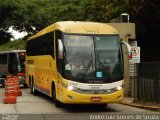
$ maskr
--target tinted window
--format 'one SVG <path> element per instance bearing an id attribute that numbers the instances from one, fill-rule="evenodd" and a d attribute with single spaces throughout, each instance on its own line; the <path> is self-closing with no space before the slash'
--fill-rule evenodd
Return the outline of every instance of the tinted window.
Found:
<path id="1" fill-rule="evenodd" d="M 29 40 L 27 43 L 26 48 L 26 52 L 28 56 L 44 55 L 50 55 L 54 56 L 54 39 L 53 35 L 54 36 L 53 32 L 46 34 L 32 40 Z"/>
<path id="2" fill-rule="evenodd" d="M 7 54 L 1 54 L 0 57 L 0 64 L 7 64 Z"/>

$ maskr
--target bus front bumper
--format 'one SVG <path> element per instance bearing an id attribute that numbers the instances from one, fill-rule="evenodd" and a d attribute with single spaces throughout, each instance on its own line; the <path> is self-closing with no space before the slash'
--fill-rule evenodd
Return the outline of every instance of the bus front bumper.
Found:
<path id="1" fill-rule="evenodd" d="M 65 88 L 64 87 L 61 93 L 63 94 L 59 94 L 59 99 L 62 103 L 73 104 L 100 104 L 115 103 L 121 103 L 123 99 L 123 95 L 124 89 L 122 89 L 113 93 L 107 94 L 83 94 L 72 91 Z"/>

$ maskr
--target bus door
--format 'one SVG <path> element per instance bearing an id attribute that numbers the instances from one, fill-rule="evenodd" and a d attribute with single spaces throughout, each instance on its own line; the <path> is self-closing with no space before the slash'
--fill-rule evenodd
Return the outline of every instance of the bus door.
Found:
<path id="1" fill-rule="evenodd" d="M 23 84 L 25 88 L 26 86 L 27 88 L 25 77 L 25 62 L 24 64 L 25 60 L 25 52 L 19 52 L 17 53 L 18 57 L 17 56 L 18 60 L 18 71 L 17 75 L 19 79 L 20 84 Z"/>
<path id="2" fill-rule="evenodd" d="M 13 53 L 9 53 L 8 65 L 8 69 L 10 74 L 17 75 L 18 71 L 18 63 L 17 54 Z"/>
<path id="3" fill-rule="evenodd" d="M 19 60 L 18 58 L 19 62 L 19 63 L 18 67 L 19 65 L 18 69 L 19 68 L 18 72 L 19 70 L 19 73 L 25 73 L 25 62 L 24 64 L 25 60 L 25 52 L 20 52 L 19 54 L 18 52 L 18 56 Z"/>

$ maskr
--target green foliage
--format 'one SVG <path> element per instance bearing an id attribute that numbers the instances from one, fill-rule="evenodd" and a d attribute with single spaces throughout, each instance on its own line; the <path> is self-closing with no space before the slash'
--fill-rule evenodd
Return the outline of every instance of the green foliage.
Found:
<path id="1" fill-rule="evenodd" d="M 127 8 L 126 3 L 125 4 L 124 0 L 111 0 L 113 1 L 109 0 L 94 0 L 90 1 L 86 1 L 85 5 L 84 6 L 86 5 L 85 10 L 85 14 L 88 15 L 88 19 L 91 21 L 106 22 L 108 22 L 114 18 L 115 18 L 119 17 L 121 13 L 126 12 Z"/>
<path id="2" fill-rule="evenodd" d="M 131 21 L 136 23 L 136 38 L 138 42 L 138 45 L 141 46 L 141 57 L 143 61 L 159 61 L 160 59 L 160 53 L 158 49 L 159 49 L 159 44 L 158 39 L 159 41 L 160 28 L 159 30 L 160 22 L 160 1 L 158 0 L 127 0 L 128 9 L 128 13 L 130 14 Z"/>
<path id="3" fill-rule="evenodd" d="M 118 17 L 120 13 L 124 12 L 126 10 L 125 3 L 121 0 L 111 0 L 113 1 L 107 0 L 28 0 L 4 0 L 0 0 L 0 16 L 1 16 L 0 20 L 2 24 L 0 26 L 0 32 L 2 32 L 5 34 L 1 34 L 0 40 L 0 44 L 3 44 L 8 41 L 12 37 L 10 33 L 7 32 L 7 31 L 11 25 L 15 30 L 22 32 L 23 30 L 29 34 L 33 34 L 47 26 L 55 22 L 60 21 L 70 21 L 68 20 L 77 21 L 93 21 L 104 22 L 108 22 L 112 19 Z M 8 35 L 3 35 L 6 34 Z"/>
<path id="4" fill-rule="evenodd" d="M 12 36 L 7 30 L 12 26 L 16 30 L 20 32 L 24 31 L 31 35 L 42 29 L 47 26 L 58 21 L 85 21 L 106 22 L 110 22 L 112 19 L 119 18 L 120 14 L 126 12 L 124 13 L 129 13 L 130 17 L 130 21 L 136 23 L 137 39 L 140 44 L 144 41 L 143 46 L 155 46 L 148 44 L 147 40 L 150 41 L 150 40 L 154 41 L 158 40 L 160 32 L 159 26 L 160 20 L 160 4 L 159 0 L 0 0 L 0 45 L 5 43 L 9 41 Z M 9 45 L 9 43 L 6 44 Z M 158 47 L 153 47 L 156 48 Z"/>
<path id="5" fill-rule="evenodd" d="M 9 16 L 12 14 L 10 13 L 16 9 L 16 5 L 14 1 L 13 3 L 13 0 L 0 0 L 0 17 L 1 15 L 0 20 L 0 24 L 1 22 L 0 27 L 0 44 L 3 44 L 10 40 L 10 38 L 13 36 L 8 32 L 7 31 L 11 25 L 11 20 L 10 22 Z"/>
<path id="6" fill-rule="evenodd" d="M 14 50 L 20 50 L 25 49 L 25 41 L 20 39 L 18 40 L 10 41 L 5 44 L 1 45 L 0 47 L 0 51 Z"/>

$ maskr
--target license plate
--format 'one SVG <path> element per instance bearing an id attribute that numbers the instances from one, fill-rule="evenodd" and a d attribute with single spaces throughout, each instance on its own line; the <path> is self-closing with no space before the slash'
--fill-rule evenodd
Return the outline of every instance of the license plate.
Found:
<path id="1" fill-rule="evenodd" d="M 94 102 L 99 102 L 103 99 L 100 97 L 91 97 L 91 101 Z"/>

